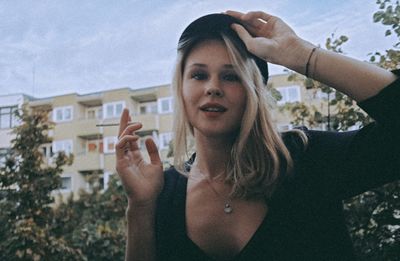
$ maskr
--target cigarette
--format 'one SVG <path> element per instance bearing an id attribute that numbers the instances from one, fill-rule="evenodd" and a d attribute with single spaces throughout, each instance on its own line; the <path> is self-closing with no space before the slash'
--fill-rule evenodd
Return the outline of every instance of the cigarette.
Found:
<path id="1" fill-rule="evenodd" d="M 96 127 L 106 127 L 113 126 L 117 126 L 120 124 L 116 123 L 112 123 L 108 124 L 96 124 Z"/>
<path id="2" fill-rule="evenodd" d="M 114 126 L 118 126 L 121 124 L 117 123 L 108 123 L 104 124 L 96 124 L 96 127 L 107 127 Z M 137 123 L 139 122 L 129 122 L 128 125 L 131 125 Z"/>

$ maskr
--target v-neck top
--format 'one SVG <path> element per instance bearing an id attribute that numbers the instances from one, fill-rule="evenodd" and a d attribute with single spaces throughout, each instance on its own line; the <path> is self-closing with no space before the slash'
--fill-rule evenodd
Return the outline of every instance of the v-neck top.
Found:
<path id="1" fill-rule="evenodd" d="M 278 187 L 268 202 L 268 213 L 247 244 L 232 260 L 355 260 L 352 243 L 347 230 L 342 209 L 342 200 L 387 183 L 399 179 L 400 159 L 400 118 L 397 113 L 400 109 L 400 80 L 398 79 L 376 95 L 358 104 L 376 121 L 357 131 L 339 132 L 317 131 L 303 129 L 309 140 L 307 150 L 303 151 L 300 139 L 294 134 L 283 135 L 283 139 L 294 160 L 294 171 L 289 175 L 282 173 Z M 194 260 L 216 260 L 209 256 L 187 236 L 185 207 L 186 203 L 187 178 L 179 173 L 173 167 L 165 171 L 165 181 L 163 190 L 159 196 L 156 213 L 156 248 L 158 260 Z"/>

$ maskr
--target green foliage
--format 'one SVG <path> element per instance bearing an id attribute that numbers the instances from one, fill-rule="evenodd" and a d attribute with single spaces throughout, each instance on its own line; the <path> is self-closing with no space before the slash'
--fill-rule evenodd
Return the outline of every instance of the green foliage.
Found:
<path id="1" fill-rule="evenodd" d="M 344 202 L 344 208 L 349 230 L 360 260 L 399 260 L 400 246 L 400 181 L 398 181 L 365 193 L 348 200 Z M 378 0 L 379 10 L 373 16 L 374 22 L 379 22 L 391 28 L 386 31 L 385 36 L 397 36 L 397 42 L 393 45 L 393 49 L 386 50 L 386 53 L 375 52 L 370 58 L 370 62 L 373 62 L 382 67 L 388 69 L 399 69 L 400 59 L 400 6 L 399 1 L 393 2 L 390 0 Z"/>
<path id="2" fill-rule="evenodd" d="M 359 260 L 399 260 L 400 246 L 400 182 L 398 181 L 359 195 L 344 202 L 344 212 L 351 237 Z M 324 93 L 326 97 L 324 101 L 326 110 L 303 103 L 285 104 L 280 110 L 289 112 L 292 117 L 292 123 L 298 125 L 305 125 L 311 128 L 319 128 L 325 123 L 328 129 L 338 131 L 345 130 L 354 125 L 364 126 L 372 120 L 362 111 L 355 104 L 349 97 L 329 87 L 311 79 L 304 79 L 304 85 L 308 91 Z M 400 40 L 400 5 L 398 0 L 394 3 L 389 0 L 377 0 L 380 10 L 374 14 L 374 21 L 390 27 L 386 32 L 385 36 L 396 35 Z M 386 50 L 386 53 L 375 52 L 369 60 L 386 69 L 394 69 L 399 68 L 400 60 L 400 43 L 398 39 L 392 49 Z M 349 39 L 343 35 L 335 40 L 333 34 L 326 42 L 326 48 L 335 52 L 343 53 L 341 46 Z M 297 74 L 289 75 L 289 80 L 299 80 Z"/>
<path id="3" fill-rule="evenodd" d="M 344 211 L 347 221 L 347 225 L 355 247 L 359 260 L 398 260 L 398 253 L 400 253 L 400 182 L 395 182 L 373 190 L 364 193 L 344 202 Z"/>
<path id="4" fill-rule="evenodd" d="M 125 211 L 127 203 L 125 195 L 121 184 L 118 178 L 113 175 L 108 185 L 107 190 L 103 191 L 97 185 L 92 182 L 92 191 L 89 192 L 84 190 L 80 191 L 78 200 L 73 200 L 72 196 L 66 201 L 60 204 L 55 211 L 55 216 L 51 230 L 58 236 L 64 236 L 65 240 L 76 249 L 80 249 L 85 257 L 89 260 L 123 260 L 124 256 L 125 236 Z M 96 175 L 91 177 L 92 181 L 97 179 Z"/>
<path id="5" fill-rule="evenodd" d="M 303 84 L 308 92 L 312 93 L 314 97 L 318 95 L 322 97 L 321 100 L 320 107 L 302 102 L 287 103 L 280 107 L 281 111 L 289 112 L 292 119 L 291 123 L 295 125 L 304 125 L 313 129 L 323 129 L 339 131 L 347 130 L 356 125 L 361 127 L 371 122 L 372 120 L 366 113 L 361 110 L 351 98 L 344 94 L 329 86 L 309 78 L 303 79 Z M 331 37 L 327 38 L 325 46 L 327 50 L 343 54 L 342 45 L 348 41 L 348 37 L 343 35 L 337 38 L 332 33 Z M 300 81 L 300 75 L 293 73 L 288 76 L 288 81 Z"/>
<path id="6" fill-rule="evenodd" d="M 51 195 L 52 191 L 60 187 L 60 176 L 63 166 L 71 160 L 64 154 L 58 154 L 53 166 L 44 165 L 42 155 L 39 150 L 40 145 L 49 141 L 47 133 L 52 126 L 47 120 L 46 112 L 29 113 L 24 109 L 15 113 L 21 124 L 14 129 L 15 137 L 12 141 L 11 151 L 6 160 L 5 164 L 0 169 L 0 187 L 1 191 L 0 206 L 0 221 L 2 225 L 0 229 L 0 260 L 83 260 L 81 252 L 70 247 L 62 237 L 56 237 L 47 229 L 52 221 L 52 210 L 50 205 L 54 200 Z"/>
<path id="7" fill-rule="evenodd" d="M 375 63 L 384 68 L 391 69 L 399 69 L 400 59 L 400 5 L 398 0 L 394 1 L 390 0 L 378 0 L 376 2 L 379 6 L 380 11 L 377 11 L 373 16 L 373 21 L 376 23 L 380 23 L 390 28 L 385 31 L 385 36 L 389 36 L 398 37 L 392 48 L 385 51 L 385 53 L 375 52 L 370 54 L 370 62 Z"/>

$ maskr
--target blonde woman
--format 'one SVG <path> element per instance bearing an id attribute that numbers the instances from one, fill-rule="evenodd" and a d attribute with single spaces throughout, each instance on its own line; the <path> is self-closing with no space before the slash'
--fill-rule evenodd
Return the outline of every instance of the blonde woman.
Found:
<path id="1" fill-rule="evenodd" d="M 241 13 L 229 11 L 225 14 L 212 14 L 197 19 L 186 28 L 179 41 L 177 63 L 172 86 L 175 94 L 176 112 L 174 144 L 175 163 L 173 168 L 163 171 L 156 145 L 152 139 L 145 140 L 151 162 L 145 162 L 138 148 L 136 131 L 142 127 L 140 123 L 130 124 L 129 111 L 125 109 L 121 117 L 116 168 L 128 196 L 127 220 L 128 224 L 126 260 L 354 260 L 352 246 L 343 219 L 341 205 L 343 199 L 397 179 L 400 159 L 398 133 L 400 122 L 394 112 L 399 111 L 400 83 L 395 73 L 321 49 L 298 37 L 290 27 L 279 18 L 262 12 Z M 339 133 L 299 130 L 283 135 L 278 133 L 271 120 L 265 86 L 268 76 L 267 62 L 279 64 L 327 84 L 351 96 L 377 121 L 358 131 Z M 195 153 L 189 154 L 187 145 L 190 138 L 195 140 Z"/>

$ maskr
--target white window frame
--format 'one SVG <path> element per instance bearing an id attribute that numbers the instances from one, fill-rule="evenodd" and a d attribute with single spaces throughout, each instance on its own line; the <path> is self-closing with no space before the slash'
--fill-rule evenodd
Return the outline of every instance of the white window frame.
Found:
<path id="1" fill-rule="evenodd" d="M 19 124 L 19 120 L 16 118 L 15 111 L 18 110 L 18 106 L 3 106 L 5 107 L 0 107 L 0 129 L 9 129 L 14 127 L 18 125 Z M 5 123 L 7 124 L 3 126 L 3 123 Z"/>
<path id="2" fill-rule="evenodd" d="M 139 104 L 139 113 L 137 113 L 141 115 L 152 114 L 157 114 L 158 110 L 158 105 L 157 101 L 153 101 L 151 102 L 144 102 Z M 142 112 L 142 108 L 145 108 L 145 112 Z M 151 110 L 154 108 L 155 108 L 155 110 Z"/>
<path id="3" fill-rule="evenodd" d="M 166 97 L 164 98 L 159 98 L 157 102 L 158 104 L 158 111 L 160 114 L 171 113 L 173 112 L 173 97 Z M 163 110 L 163 105 L 162 107 L 164 101 L 168 102 L 168 107 L 170 107 L 166 110 Z"/>
<path id="4" fill-rule="evenodd" d="M 42 144 L 40 147 L 42 151 L 42 155 L 46 158 L 50 158 L 54 155 L 53 151 L 53 147 L 52 143 L 44 143 L 46 144 Z M 44 153 L 43 149 L 46 149 L 46 153 Z"/>
<path id="5" fill-rule="evenodd" d="M 103 152 L 106 153 L 115 153 L 115 146 L 118 141 L 118 137 L 116 136 L 108 136 L 103 138 Z M 114 143 L 114 148 L 110 150 L 108 147 L 109 145 L 109 143 Z"/>
<path id="6" fill-rule="evenodd" d="M 72 121 L 73 119 L 73 106 L 64 106 L 62 107 L 55 107 L 53 110 L 53 121 L 56 122 L 65 122 Z M 57 119 L 57 114 L 59 110 L 61 113 L 61 119 Z M 69 111 L 70 109 L 70 117 L 68 118 L 66 117 L 68 109 Z"/>
<path id="7" fill-rule="evenodd" d="M 283 132 L 288 131 L 293 129 L 293 125 L 291 124 L 278 124 L 278 131 L 279 131 Z"/>
<path id="8" fill-rule="evenodd" d="M 328 93 L 325 93 L 320 90 L 318 90 L 316 94 L 316 98 L 319 99 L 327 100 L 329 95 Z"/>
<path id="9" fill-rule="evenodd" d="M 164 133 L 160 133 L 159 136 L 159 148 L 162 149 L 168 149 L 169 147 L 169 143 L 171 142 L 172 138 L 172 132 L 166 132 Z"/>
<path id="10" fill-rule="evenodd" d="M 67 154 L 72 154 L 73 152 L 73 140 L 71 139 L 67 139 L 69 140 L 61 140 L 53 141 L 52 144 L 52 149 L 55 154 L 61 151 L 64 151 L 66 155 Z"/>
<path id="11" fill-rule="evenodd" d="M 73 177 L 69 175 L 67 176 L 61 176 L 61 179 L 69 179 L 70 181 L 70 188 L 66 188 L 60 187 L 60 191 L 63 192 L 68 192 L 73 191 Z M 62 187 L 62 184 L 61 185 Z"/>
<path id="12" fill-rule="evenodd" d="M 118 105 L 122 105 L 121 113 L 126 106 L 125 101 L 119 101 L 115 102 L 112 102 L 103 104 L 103 119 L 118 118 L 122 115 L 119 113 L 117 114 L 116 108 Z M 109 106 L 112 106 L 112 114 L 110 115 L 108 115 L 107 107 Z"/>
<path id="13" fill-rule="evenodd" d="M 112 177 L 115 174 L 111 172 L 104 172 L 103 177 L 104 186 L 104 190 L 107 190 L 109 186 L 109 182 Z"/>
<path id="14" fill-rule="evenodd" d="M 103 113 L 103 107 L 101 106 L 97 107 L 92 107 L 86 108 L 86 119 L 101 119 L 103 118 L 102 113 L 103 115 L 102 111 Z M 89 118 L 89 113 L 90 111 L 94 111 L 94 118 Z"/>
<path id="15" fill-rule="evenodd" d="M 280 93 L 282 97 L 282 99 L 277 102 L 279 104 L 277 105 L 282 105 L 286 103 L 293 102 L 297 102 L 301 101 L 301 91 L 300 86 L 296 85 L 294 85 L 290 86 L 276 87 L 276 88 Z M 298 97 L 292 98 L 289 95 L 289 91 L 293 91 L 293 89 L 296 93 L 296 96 Z"/>

